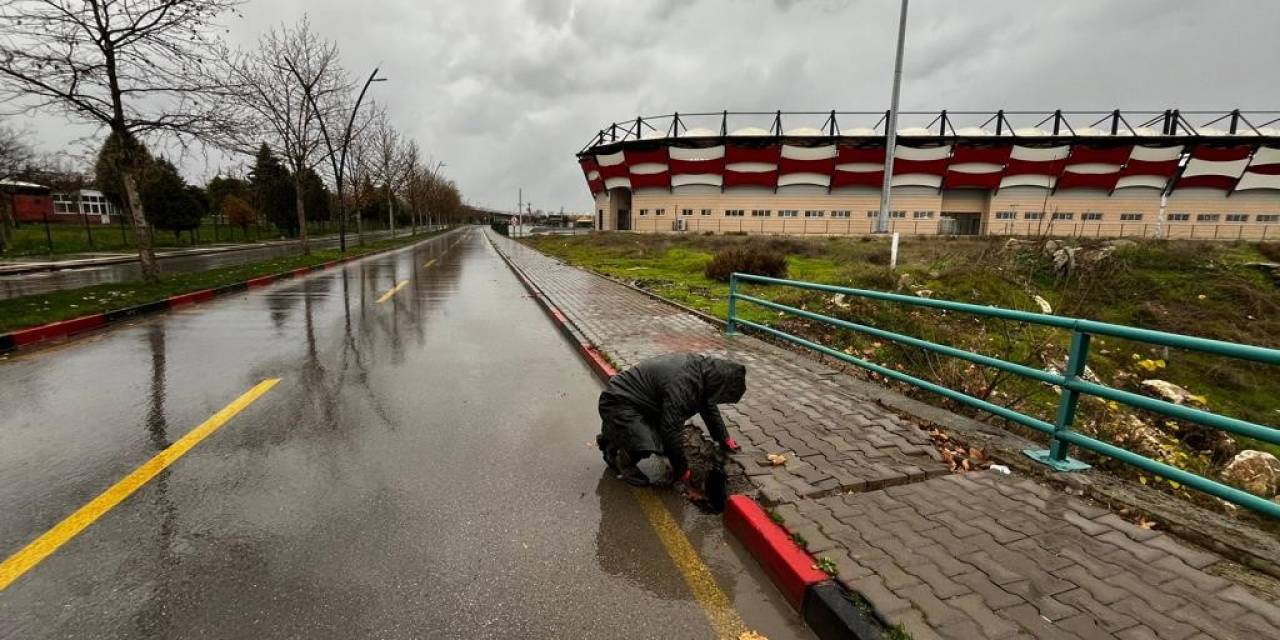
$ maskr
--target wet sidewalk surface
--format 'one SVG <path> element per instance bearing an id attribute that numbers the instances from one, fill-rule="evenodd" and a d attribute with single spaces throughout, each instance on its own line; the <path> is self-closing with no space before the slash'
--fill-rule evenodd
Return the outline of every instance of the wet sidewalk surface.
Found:
<path id="1" fill-rule="evenodd" d="M 916 638 L 1124 638 L 1280 638 L 1280 606 L 1214 573 L 1227 562 L 1222 557 L 1191 547 L 1166 534 L 1137 527 L 1111 512 L 1026 478 L 985 472 L 950 475 L 924 431 L 882 407 L 833 369 L 745 335 L 730 338 L 694 315 L 550 258 L 493 232 L 489 236 L 620 369 L 652 356 L 679 351 L 711 352 L 744 362 L 748 367 L 748 391 L 742 402 L 722 411 L 744 450 L 736 458 L 789 530 L 804 537 L 812 554 L 835 561 L 842 583 L 866 597 L 889 622 L 902 625 Z M 787 453 L 785 466 L 761 465 L 766 453 Z"/>

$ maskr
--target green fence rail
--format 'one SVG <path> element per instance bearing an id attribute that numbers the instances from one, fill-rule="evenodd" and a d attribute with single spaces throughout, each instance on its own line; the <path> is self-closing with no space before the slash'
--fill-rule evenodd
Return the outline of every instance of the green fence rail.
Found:
<path id="1" fill-rule="evenodd" d="M 812 350 L 973 407 L 1051 436 L 1050 449 L 1027 449 L 1024 454 L 1059 471 L 1080 471 L 1090 466 L 1067 455 L 1070 444 L 1113 459 L 1271 517 L 1280 519 L 1280 505 L 1242 490 L 1168 465 L 1072 430 L 1080 395 L 1086 394 L 1270 443 L 1280 444 L 1279 429 L 1176 404 L 1082 380 L 1087 362 L 1091 337 L 1097 335 L 1202 352 L 1272 365 L 1280 365 L 1280 350 L 1252 346 L 1081 319 L 898 294 L 736 273 L 731 276 L 726 332 L 733 334 L 741 326 Z M 741 293 L 738 288 L 744 282 L 804 289 L 1053 327 L 1072 332 L 1068 357 L 1063 373 L 1055 373 L 845 320 L 835 318 Z M 1051 423 L 823 345 L 737 316 L 737 304 L 742 302 L 990 367 L 1059 387 L 1061 391 L 1055 420 Z"/>

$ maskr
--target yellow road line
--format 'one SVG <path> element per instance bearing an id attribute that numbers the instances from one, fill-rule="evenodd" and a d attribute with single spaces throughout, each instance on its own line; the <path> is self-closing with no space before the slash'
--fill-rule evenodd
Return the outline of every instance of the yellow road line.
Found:
<path id="1" fill-rule="evenodd" d="M 432 266 L 437 260 L 438 259 L 432 259 L 423 265 L 424 268 L 428 268 Z"/>
<path id="2" fill-rule="evenodd" d="M 409 280 L 402 280 L 391 289 L 381 296 L 376 302 L 378 304 L 384 303 L 405 286 L 409 283 Z"/>
<path id="3" fill-rule="evenodd" d="M 195 428 L 49 530 L 0 564 L 0 592 L 137 490 L 277 384 L 281 379 L 273 378 L 261 382 Z"/>
<path id="4" fill-rule="evenodd" d="M 657 494 L 651 490 L 633 488 L 632 492 L 649 522 L 706 615 L 717 637 L 723 640 L 737 640 L 747 629 L 731 602 L 716 582 L 710 570 L 698 555 L 687 537 Z"/>

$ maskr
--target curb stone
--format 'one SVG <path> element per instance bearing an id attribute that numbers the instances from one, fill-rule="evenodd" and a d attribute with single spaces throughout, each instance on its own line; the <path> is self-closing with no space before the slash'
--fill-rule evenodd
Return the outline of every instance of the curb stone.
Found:
<path id="1" fill-rule="evenodd" d="M 394 247 L 357 256 L 350 256 L 308 267 L 302 267 L 288 271 L 256 277 L 249 280 L 233 283 L 219 287 L 172 295 L 167 298 L 137 305 L 14 330 L 0 335 L 0 353 L 34 345 L 49 340 L 68 337 L 96 329 L 134 317 L 173 309 L 178 307 L 205 302 L 218 297 L 268 285 L 277 281 L 296 278 L 353 261 L 414 246 L 416 242 L 404 246 Z M 421 239 L 419 243 L 443 235 L 443 233 Z"/>
<path id="2" fill-rule="evenodd" d="M 772 521 L 758 502 L 749 496 L 739 494 L 730 496 L 723 518 L 725 526 L 757 561 L 787 601 L 821 640 L 849 639 L 862 640 L 879 640 L 883 634 L 884 624 L 871 613 L 856 606 L 848 593 L 825 573 L 818 569 L 812 556 L 795 544 L 784 528 Z M 489 236 L 491 245 L 565 337 L 574 343 L 590 368 L 602 382 L 607 382 L 617 372 L 600 351 L 585 338 L 583 333 L 507 255 Z"/>

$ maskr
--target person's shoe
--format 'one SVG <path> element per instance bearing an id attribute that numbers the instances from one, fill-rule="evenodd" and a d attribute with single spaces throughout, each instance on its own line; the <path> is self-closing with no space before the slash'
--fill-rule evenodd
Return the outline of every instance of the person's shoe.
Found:
<path id="1" fill-rule="evenodd" d="M 604 439 L 602 435 L 596 435 L 596 443 L 609 470 L 615 474 L 619 474 L 619 468 L 615 460 L 616 454 Z"/>

